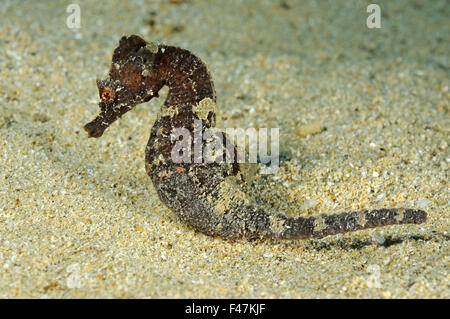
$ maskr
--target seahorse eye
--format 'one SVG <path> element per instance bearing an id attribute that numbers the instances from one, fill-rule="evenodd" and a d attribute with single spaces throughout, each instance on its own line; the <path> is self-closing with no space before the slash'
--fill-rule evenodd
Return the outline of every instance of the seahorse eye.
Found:
<path id="1" fill-rule="evenodd" d="M 111 90 L 112 89 L 106 88 L 106 90 L 105 88 L 101 94 L 101 98 L 105 101 L 109 101 L 113 98 L 113 94 Z"/>

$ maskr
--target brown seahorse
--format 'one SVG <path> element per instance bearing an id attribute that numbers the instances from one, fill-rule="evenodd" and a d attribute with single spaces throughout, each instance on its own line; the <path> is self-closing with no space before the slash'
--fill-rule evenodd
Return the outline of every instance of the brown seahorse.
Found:
<path id="1" fill-rule="evenodd" d="M 174 129 L 184 128 L 192 134 L 198 121 L 202 121 L 202 131 L 215 127 L 216 113 L 216 97 L 213 83 L 206 64 L 189 51 L 176 47 L 149 43 L 135 35 L 122 37 L 118 46 L 114 52 L 108 78 L 97 83 L 101 100 L 99 103 L 100 113 L 94 120 L 84 126 L 90 137 L 100 137 L 106 129 L 117 119 L 137 105 L 158 96 L 158 92 L 164 85 L 169 87 L 168 95 L 152 128 L 145 154 L 146 171 L 152 180 L 161 201 L 184 221 L 200 232 L 229 239 L 246 238 L 268 238 L 291 239 L 319 238 L 330 235 L 395 224 L 422 223 L 428 216 L 423 210 L 398 208 L 368 210 L 310 217 L 301 217 L 293 218 L 274 212 L 257 204 L 245 189 L 245 181 L 237 160 L 231 161 L 220 160 L 225 155 L 236 151 L 236 147 L 227 148 L 224 140 L 224 152 L 213 152 L 214 162 L 195 159 L 193 154 L 188 154 L 190 161 L 179 163 L 172 160 L 172 151 L 177 141 L 172 138 Z M 208 141 L 201 139 L 196 141 L 203 147 L 207 147 Z M 229 137 L 224 133 L 223 138 L 229 143 Z"/>

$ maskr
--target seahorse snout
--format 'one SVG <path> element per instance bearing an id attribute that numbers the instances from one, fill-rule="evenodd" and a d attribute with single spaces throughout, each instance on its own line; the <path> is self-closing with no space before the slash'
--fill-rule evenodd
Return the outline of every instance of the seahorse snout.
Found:
<path id="1" fill-rule="evenodd" d="M 86 124 L 83 128 L 87 133 L 88 131 L 88 137 L 93 137 L 98 138 L 102 136 L 107 126 L 102 120 L 101 118 L 97 117 L 97 118 L 90 122 Z"/>

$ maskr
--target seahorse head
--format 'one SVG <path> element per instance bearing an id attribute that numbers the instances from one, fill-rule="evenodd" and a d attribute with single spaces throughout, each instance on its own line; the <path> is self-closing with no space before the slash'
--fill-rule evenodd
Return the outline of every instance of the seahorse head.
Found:
<path id="1" fill-rule="evenodd" d="M 148 101 L 154 97 L 158 97 L 158 92 L 163 85 L 161 78 L 158 73 L 157 65 L 159 47 L 156 44 L 148 43 L 138 36 L 134 35 L 127 37 L 125 36 L 120 40 L 119 45 L 115 50 L 112 59 L 112 64 L 107 78 L 103 80 L 97 79 L 97 84 L 100 100 L 99 104 L 100 112 L 94 120 L 85 125 L 84 129 L 88 132 L 89 137 L 100 137 L 108 127 L 125 113 L 132 109 L 136 105 Z"/>

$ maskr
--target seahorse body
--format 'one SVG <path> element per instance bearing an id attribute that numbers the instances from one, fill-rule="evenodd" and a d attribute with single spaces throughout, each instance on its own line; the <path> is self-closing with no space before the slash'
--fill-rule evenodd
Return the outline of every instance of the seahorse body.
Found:
<path id="1" fill-rule="evenodd" d="M 195 138 L 195 126 L 201 121 L 201 132 L 215 127 L 216 115 L 216 97 L 213 83 L 206 65 L 189 51 L 175 47 L 148 43 L 136 35 L 123 37 L 114 52 L 108 80 L 97 81 L 101 101 L 99 105 L 101 113 L 91 122 L 84 126 L 90 137 L 100 137 L 108 126 L 136 105 L 158 96 L 158 91 L 165 85 L 169 87 L 169 93 L 153 126 L 145 153 L 146 171 L 152 180 L 162 202 L 173 211 L 184 221 L 199 231 L 214 236 L 218 236 L 230 239 L 245 238 L 269 238 L 292 239 L 318 238 L 334 234 L 394 224 L 423 223 L 428 215 L 422 210 L 397 208 L 361 211 L 311 217 L 290 218 L 259 206 L 244 190 L 245 181 L 238 163 L 222 160 L 226 154 L 236 154 L 236 149 L 232 143 L 227 144 L 229 137 L 223 133 L 223 153 L 210 153 L 215 157 L 208 162 L 195 158 L 194 154 L 189 154 L 189 162 L 174 163 L 172 153 L 177 142 L 173 137 L 174 129 L 184 128 Z M 207 146 L 209 140 L 197 139 L 202 148 Z"/>

